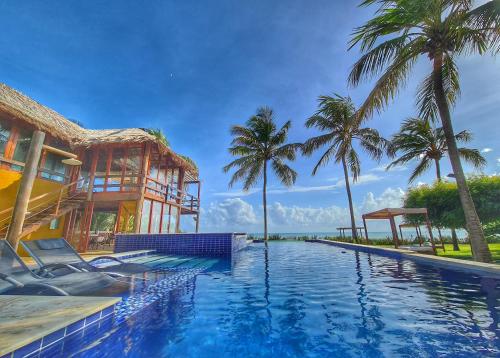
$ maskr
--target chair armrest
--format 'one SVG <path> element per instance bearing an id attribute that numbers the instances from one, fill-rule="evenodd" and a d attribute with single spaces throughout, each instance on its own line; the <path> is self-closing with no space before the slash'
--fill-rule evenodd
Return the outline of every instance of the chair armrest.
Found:
<path id="1" fill-rule="evenodd" d="M 98 257 L 97 257 L 88 261 L 89 263 L 100 260 L 105 259 L 115 261 L 120 263 L 124 263 L 125 262 L 115 257 L 111 256 L 100 256 Z"/>
<path id="2" fill-rule="evenodd" d="M 21 288 L 25 286 L 22 283 L 7 275 L 0 273 L 0 279 L 10 283 L 14 286 L 18 288 Z"/>

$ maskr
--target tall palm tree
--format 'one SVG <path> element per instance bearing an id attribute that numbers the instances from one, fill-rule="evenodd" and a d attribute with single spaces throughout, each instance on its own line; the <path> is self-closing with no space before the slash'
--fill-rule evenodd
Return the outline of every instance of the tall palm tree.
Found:
<path id="1" fill-rule="evenodd" d="M 360 175 L 360 159 L 353 145 L 354 140 L 357 140 L 361 148 L 365 150 L 372 158 L 379 160 L 383 154 L 387 142 L 379 135 L 378 131 L 368 128 L 361 128 L 360 123 L 357 119 L 357 111 L 350 97 L 343 97 L 339 95 L 332 96 L 320 96 L 318 109 L 316 113 L 306 121 L 306 127 L 313 127 L 325 133 L 309 139 L 304 143 L 302 150 L 305 155 L 310 155 L 321 147 L 328 146 L 311 173 L 315 175 L 320 167 L 326 165 L 332 159 L 337 163 L 341 163 L 343 168 L 345 184 L 349 205 L 353 241 L 358 241 L 350 184 L 350 171 L 355 183 Z"/>
<path id="2" fill-rule="evenodd" d="M 386 169 L 399 165 L 403 165 L 415 160 L 419 161 L 409 179 L 409 183 L 413 183 L 415 179 L 424 173 L 434 163 L 438 182 L 442 180 L 441 173 L 440 160 L 447 155 L 448 149 L 443 127 L 435 128 L 429 121 L 418 118 L 410 118 L 403 122 L 399 132 L 392 137 L 389 155 L 394 156 L 398 155 L 398 158 L 391 162 Z M 480 154 L 479 150 L 461 147 L 458 150 L 460 157 L 477 168 L 483 167 L 486 163 L 485 158 Z M 467 143 L 472 139 L 472 135 L 469 131 L 465 130 L 455 135 L 455 141 Z"/>
<path id="3" fill-rule="evenodd" d="M 414 65 L 419 58 L 424 58 L 431 62 L 432 70 L 418 88 L 417 102 L 421 118 L 440 117 L 466 221 L 475 260 L 485 262 L 491 261 L 491 255 L 466 182 L 457 146 L 450 113 L 450 108 L 456 101 L 460 88 L 456 58 L 461 55 L 482 54 L 491 49 L 495 52 L 500 51 L 500 0 L 489 1 L 483 5 L 473 8 L 474 0 L 363 0 L 362 7 L 378 3 L 379 7 L 374 18 L 355 30 L 351 42 L 351 47 L 360 44 L 363 55 L 355 64 L 349 76 L 349 83 L 354 86 L 377 75 L 382 74 L 358 112 L 360 120 L 367 118 L 375 111 L 381 111 L 397 94 L 408 78 Z"/>
<path id="4" fill-rule="evenodd" d="M 409 179 L 409 183 L 415 182 L 413 181 L 425 172 L 434 162 L 436 173 L 436 178 L 438 182 L 442 181 L 440 164 L 440 160 L 447 155 L 448 149 L 443 129 L 441 127 L 437 128 L 431 124 L 428 120 L 417 118 L 410 118 L 403 122 L 399 132 L 392 137 L 389 153 L 390 156 L 395 156 L 399 153 L 398 158 L 393 161 L 387 166 L 387 170 L 394 166 L 402 165 L 415 160 L 419 161 Z M 462 159 L 477 168 L 481 168 L 486 164 L 486 160 L 477 149 L 471 149 L 462 147 L 457 149 Z M 467 143 L 472 139 L 472 134 L 465 130 L 455 135 L 455 141 Z M 451 228 L 453 247 L 454 251 L 459 251 L 458 240 L 455 228 Z"/>
<path id="5" fill-rule="evenodd" d="M 273 110 L 267 107 L 263 107 L 258 109 L 256 114 L 247 121 L 245 126 L 234 125 L 231 129 L 231 133 L 234 138 L 229 149 L 230 154 L 239 157 L 223 168 L 224 172 L 228 172 L 233 168 L 237 168 L 233 175 L 229 184 L 230 188 L 236 181 L 244 180 L 243 189 L 248 190 L 257 183 L 261 177 L 263 181 L 264 235 L 264 240 L 268 241 L 267 196 L 268 166 L 270 161 L 272 171 L 284 185 L 289 186 L 294 184 L 298 174 L 286 164 L 286 160 L 293 161 L 296 157 L 296 150 L 302 145 L 298 143 L 286 144 L 289 130 L 291 126 L 291 121 L 287 121 L 278 131 L 274 118 Z"/>

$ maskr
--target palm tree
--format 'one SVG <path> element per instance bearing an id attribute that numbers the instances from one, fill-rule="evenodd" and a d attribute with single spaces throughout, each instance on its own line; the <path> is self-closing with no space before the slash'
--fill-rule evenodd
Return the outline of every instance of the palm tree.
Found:
<path id="1" fill-rule="evenodd" d="M 409 183 L 415 182 L 413 181 L 425 172 L 434 162 L 436 173 L 436 177 L 439 182 L 442 182 L 440 163 L 441 159 L 446 156 L 448 149 L 444 132 L 442 127 L 436 128 L 427 120 L 418 118 L 410 118 L 403 122 L 399 132 L 392 137 L 389 153 L 390 156 L 395 156 L 399 152 L 399 157 L 390 163 L 385 170 L 387 170 L 394 166 L 403 165 L 415 160 L 419 161 L 409 179 Z M 477 168 L 483 167 L 487 162 L 477 149 L 471 149 L 462 147 L 458 149 L 461 158 L 472 165 Z M 472 134 L 465 130 L 455 135 L 455 141 L 467 143 L 472 139 Z M 458 240 L 455 228 L 451 227 L 451 231 L 454 251 L 459 251 Z"/>
<path id="2" fill-rule="evenodd" d="M 418 88 L 417 103 L 422 118 L 435 118 L 439 114 L 447 144 L 450 159 L 457 184 L 475 260 L 485 262 L 491 261 L 491 255 L 466 182 L 457 146 L 449 108 L 455 103 L 460 89 L 458 69 L 455 62 L 458 55 L 484 54 L 489 48 L 498 53 L 500 49 L 500 0 L 489 1 L 483 5 L 473 8 L 473 0 L 363 0 L 362 6 L 378 4 L 379 8 L 374 18 L 355 30 L 350 45 L 360 44 L 363 55 L 354 65 L 349 76 L 349 84 L 356 86 L 362 81 L 383 73 L 359 110 L 359 120 L 370 117 L 374 111 L 381 111 L 397 94 L 408 78 L 414 65 L 420 57 L 427 59 L 432 64 L 432 70 Z"/>
<path id="3" fill-rule="evenodd" d="M 234 138 L 229 149 L 230 154 L 239 157 L 223 168 L 224 172 L 228 172 L 233 168 L 237 168 L 233 175 L 229 184 L 230 188 L 236 181 L 244 180 L 243 189 L 248 191 L 261 177 L 263 181 L 264 236 L 267 243 L 268 237 L 267 208 L 267 196 L 268 164 L 271 163 L 271 168 L 280 181 L 287 186 L 294 185 L 298 174 L 286 164 L 286 160 L 293 161 L 296 157 L 296 151 L 301 145 L 297 143 L 285 144 L 292 121 L 287 121 L 278 131 L 272 109 L 267 107 L 263 107 L 258 109 L 256 114 L 247 121 L 245 126 L 234 125 L 231 129 L 231 133 Z"/>
<path id="4" fill-rule="evenodd" d="M 415 160 L 419 161 L 409 179 L 409 183 L 413 183 L 415 179 L 424 173 L 434 163 L 438 182 L 442 180 L 441 173 L 440 160 L 447 155 L 448 149 L 444 132 L 442 127 L 436 128 L 428 121 L 420 118 L 410 118 L 403 122 L 399 132 L 392 137 L 390 148 L 390 156 L 395 156 L 400 153 L 398 158 L 393 161 L 387 166 L 387 170 L 394 166 L 403 165 Z M 477 168 L 481 168 L 486 164 L 486 160 L 477 149 L 471 149 L 462 147 L 458 149 L 460 157 Z M 467 143 L 472 139 L 472 135 L 469 131 L 465 130 L 455 135 L 455 141 Z"/>
<path id="5" fill-rule="evenodd" d="M 315 175 L 320 167 L 325 165 L 332 159 L 337 163 L 342 163 L 350 214 L 353 241 L 358 242 L 349 178 L 351 174 L 355 183 L 360 175 L 360 160 L 352 141 L 357 140 L 359 144 L 373 159 L 380 160 L 387 143 L 376 130 L 368 128 L 361 128 L 360 123 L 357 119 L 357 111 L 350 97 L 343 97 L 339 95 L 333 96 L 320 96 L 318 109 L 316 113 L 306 121 L 306 128 L 314 127 L 325 133 L 318 136 L 311 138 L 304 143 L 302 150 L 305 155 L 310 155 L 320 147 L 327 146 L 325 151 L 314 168 L 312 174 Z"/>

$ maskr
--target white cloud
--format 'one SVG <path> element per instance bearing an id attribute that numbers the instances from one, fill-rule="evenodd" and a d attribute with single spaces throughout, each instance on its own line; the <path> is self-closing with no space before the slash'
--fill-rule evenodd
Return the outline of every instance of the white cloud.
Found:
<path id="1" fill-rule="evenodd" d="M 252 188 L 247 191 L 241 190 L 237 191 L 219 192 L 213 193 L 214 196 L 227 197 L 242 197 L 251 195 L 255 193 L 260 192 L 260 189 L 254 188 Z"/>
<path id="2" fill-rule="evenodd" d="M 481 153 L 488 153 L 493 151 L 493 149 L 491 148 L 486 147 L 486 148 L 481 149 Z"/>
<path id="3" fill-rule="evenodd" d="M 269 220 L 269 228 L 271 232 L 333 232 L 337 227 L 349 225 L 350 219 L 347 201 L 345 206 L 311 207 L 304 207 L 296 205 L 286 205 L 276 201 L 268 206 Z M 262 231 L 263 214 L 261 205 L 257 208 L 240 198 L 228 198 L 220 202 L 211 203 L 208 209 L 201 212 L 201 231 L 227 231 L 232 232 L 237 231 L 258 232 Z M 355 213 L 358 223 L 361 224 L 361 214 L 387 207 L 397 207 L 401 206 L 405 192 L 400 188 L 388 188 L 379 196 L 375 196 L 371 191 L 366 194 L 360 205 L 355 205 Z M 370 223 L 371 227 L 377 227 L 378 223 Z"/>
<path id="4" fill-rule="evenodd" d="M 387 188 L 379 197 L 375 197 L 375 196 L 372 192 L 368 192 L 365 197 L 361 206 L 361 211 L 364 213 L 379 210 L 384 208 L 393 207 L 400 207 L 402 206 L 405 193 L 401 188 Z"/>
<path id="5" fill-rule="evenodd" d="M 393 166 L 388 170 L 386 169 L 390 163 L 385 163 L 371 169 L 370 171 L 381 172 L 386 172 L 384 171 L 393 172 L 397 172 L 404 171 L 408 170 L 408 167 L 404 165 L 399 165 Z"/>
<path id="6" fill-rule="evenodd" d="M 201 224 L 210 229 L 210 231 L 214 230 L 219 231 L 219 230 L 228 231 L 237 231 L 258 223 L 257 216 L 252 205 L 239 198 L 228 198 L 221 202 L 211 203 L 207 209 L 201 211 Z"/>
<path id="7" fill-rule="evenodd" d="M 346 185 L 343 179 L 341 180 L 336 178 L 336 183 L 328 185 L 310 186 L 302 186 L 280 187 L 268 189 L 267 192 L 269 194 L 277 194 L 298 193 L 322 191 L 332 191 L 339 188 L 342 188 Z M 260 188 L 253 188 L 247 191 L 239 191 L 217 192 L 213 194 L 214 196 L 225 197 L 243 197 L 259 193 L 262 191 Z M 384 178 L 374 174 L 366 174 L 364 175 L 360 175 L 354 184 L 351 177 L 350 180 L 351 185 L 360 185 L 374 182 L 382 180 Z"/>

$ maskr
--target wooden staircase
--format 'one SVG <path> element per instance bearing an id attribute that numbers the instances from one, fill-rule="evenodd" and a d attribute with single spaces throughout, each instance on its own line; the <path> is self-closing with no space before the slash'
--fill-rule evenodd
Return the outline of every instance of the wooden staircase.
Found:
<path id="1" fill-rule="evenodd" d="M 85 196 L 81 193 L 75 190 L 77 182 L 65 185 L 56 191 L 44 194 L 30 199 L 28 206 L 28 211 L 26 214 L 20 238 L 24 237 L 34 232 L 43 226 L 75 209 L 79 208 L 85 200 Z M 13 210 L 13 206 L 0 212 L 0 238 L 5 238 L 9 228 Z"/>

